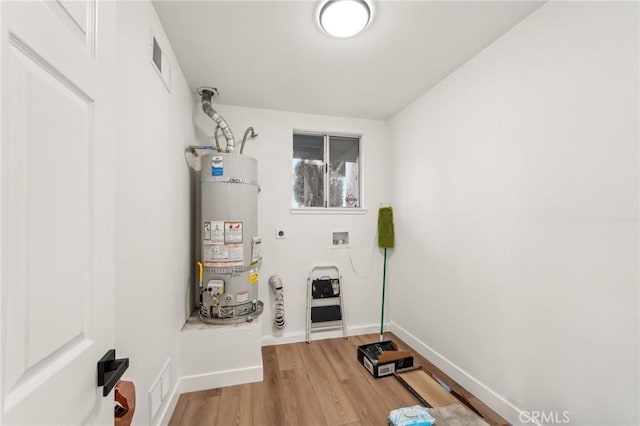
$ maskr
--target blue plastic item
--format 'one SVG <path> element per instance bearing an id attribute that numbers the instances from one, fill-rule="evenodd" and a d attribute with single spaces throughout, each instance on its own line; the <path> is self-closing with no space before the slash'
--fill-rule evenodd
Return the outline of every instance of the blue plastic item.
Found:
<path id="1" fill-rule="evenodd" d="M 435 420 L 429 413 L 427 408 L 419 405 L 415 405 L 413 406 L 395 409 L 390 412 L 387 419 L 389 423 L 395 426 L 430 426 L 434 424 Z"/>

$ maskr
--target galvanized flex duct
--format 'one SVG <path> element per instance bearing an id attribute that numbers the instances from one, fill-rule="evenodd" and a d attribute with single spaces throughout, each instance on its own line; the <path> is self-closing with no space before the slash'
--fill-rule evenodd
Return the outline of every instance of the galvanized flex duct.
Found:
<path id="1" fill-rule="evenodd" d="M 226 140 L 226 147 L 225 152 L 230 153 L 234 152 L 235 146 L 235 142 L 233 134 L 230 128 L 222 116 L 212 108 L 212 99 L 217 93 L 217 89 L 206 87 L 198 88 L 198 93 L 201 95 L 202 109 L 217 125 L 216 132 L 217 135 L 217 128 L 221 129 Z"/>
<path id="2" fill-rule="evenodd" d="M 270 277 L 269 284 L 274 295 L 274 310 L 273 314 L 274 318 L 274 324 L 276 328 L 281 329 L 285 327 L 286 323 L 285 319 L 284 300 L 283 285 L 281 280 L 279 276 L 275 275 Z"/>

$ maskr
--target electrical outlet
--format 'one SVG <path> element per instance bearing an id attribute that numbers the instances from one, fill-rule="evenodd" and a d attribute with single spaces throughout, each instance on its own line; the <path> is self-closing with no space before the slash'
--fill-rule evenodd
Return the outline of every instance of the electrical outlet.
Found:
<path id="1" fill-rule="evenodd" d="M 286 234 L 284 229 L 282 228 L 276 228 L 275 233 L 276 239 L 284 239 L 286 238 Z"/>

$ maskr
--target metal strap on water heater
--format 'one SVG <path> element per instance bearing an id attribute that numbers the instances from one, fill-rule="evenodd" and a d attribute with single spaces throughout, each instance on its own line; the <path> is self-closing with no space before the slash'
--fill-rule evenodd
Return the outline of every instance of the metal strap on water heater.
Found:
<path id="1" fill-rule="evenodd" d="M 201 179 L 201 182 L 214 182 L 229 183 L 236 184 L 234 183 L 251 185 L 257 187 L 259 192 L 261 191 L 261 188 L 257 181 L 250 180 L 242 178 L 236 178 L 214 177 L 206 177 Z"/>
<path id="2" fill-rule="evenodd" d="M 240 273 L 255 269 L 260 267 L 262 262 L 262 257 L 260 260 L 256 262 L 246 266 L 236 267 L 207 267 L 205 262 L 204 266 L 205 270 L 212 273 L 219 274 L 229 274 Z"/>

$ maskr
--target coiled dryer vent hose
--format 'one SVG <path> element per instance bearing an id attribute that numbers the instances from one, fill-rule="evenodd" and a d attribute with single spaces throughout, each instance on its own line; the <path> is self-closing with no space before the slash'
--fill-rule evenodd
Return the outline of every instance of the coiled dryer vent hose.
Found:
<path id="1" fill-rule="evenodd" d="M 276 275 L 269 277 L 269 284 L 272 291 L 274 295 L 274 324 L 276 328 L 280 329 L 284 328 L 286 324 L 285 320 L 284 311 L 284 302 L 283 285 L 281 279 Z"/>

